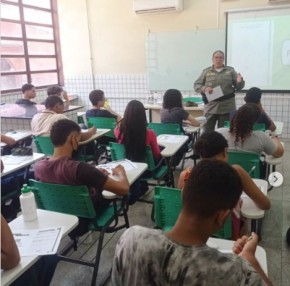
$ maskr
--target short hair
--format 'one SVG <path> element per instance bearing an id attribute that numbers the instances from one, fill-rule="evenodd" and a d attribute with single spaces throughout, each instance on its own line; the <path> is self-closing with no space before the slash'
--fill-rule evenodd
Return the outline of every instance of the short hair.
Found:
<path id="1" fill-rule="evenodd" d="M 104 99 L 104 92 L 101 90 L 94 90 L 90 92 L 89 97 L 90 100 L 93 106 L 97 105 L 99 101 L 103 101 Z"/>
<path id="2" fill-rule="evenodd" d="M 244 99 L 246 103 L 253 103 L 257 104 L 259 103 L 261 99 L 262 93 L 261 89 L 260 89 L 256 87 L 253 87 L 248 90 Z"/>
<path id="3" fill-rule="evenodd" d="M 195 153 L 199 155 L 202 158 L 211 158 L 219 154 L 225 150 L 228 146 L 228 142 L 227 141 L 222 134 L 219 133 L 215 131 L 207 131 L 209 132 L 204 132 L 198 139 L 194 145 L 194 149 Z"/>
<path id="4" fill-rule="evenodd" d="M 82 131 L 81 130 L 78 124 L 71 120 L 67 119 L 61 119 L 57 121 L 52 125 L 52 126 L 50 134 L 51 140 L 54 146 L 56 147 L 64 145 L 68 137 L 72 132 L 76 132 L 80 133 Z"/>
<path id="5" fill-rule="evenodd" d="M 176 89 L 168 89 L 165 93 L 163 97 L 163 108 L 166 109 L 171 109 L 175 107 L 182 107 L 182 95 L 180 91 Z"/>
<path id="6" fill-rule="evenodd" d="M 57 85 L 56 86 L 52 86 L 47 88 L 47 95 L 49 96 L 56 95 L 60 95 L 63 90 L 63 88 Z"/>
<path id="7" fill-rule="evenodd" d="M 26 92 L 24 91 L 28 91 L 34 88 L 35 86 L 31 84 L 28 83 L 21 86 L 23 87 L 21 89 L 23 94 L 24 93 Z"/>
<path id="8" fill-rule="evenodd" d="M 223 55 L 223 59 L 225 57 L 224 52 L 220 50 L 216 50 L 215 52 L 214 50 L 212 57 L 216 56 L 215 55 L 215 54 L 220 53 Z"/>
<path id="9" fill-rule="evenodd" d="M 206 159 L 200 161 L 192 170 L 187 181 L 186 182 L 182 194 L 182 211 L 187 215 L 192 215 L 194 214 L 202 218 L 207 218 L 215 214 L 217 211 L 231 209 L 236 205 L 241 195 L 243 189 L 241 179 L 235 169 L 234 169 L 227 163 L 220 160 L 210 160 Z"/>
<path id="10" fill-rule="evenodd" d="M 48 96 L 45 101 L 44 106 L 45 104 L 46 109 L 51 109 L 57 105 L 58 104 L 64 105 L 64 103 L 62 99 L 58 96 L 54 95 L 50 96 Z"/>

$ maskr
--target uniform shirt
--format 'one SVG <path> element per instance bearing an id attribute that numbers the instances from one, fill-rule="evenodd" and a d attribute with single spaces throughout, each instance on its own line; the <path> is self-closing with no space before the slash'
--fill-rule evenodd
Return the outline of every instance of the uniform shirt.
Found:
<path id="1" fill-rule="evenodd" d="M 31 101 L 28 99 L 18 99 L 16 102 L 16 104 L 31 105 L 33 105 L 37 103 L 32 101 Z"/>
<path id="2" fill-rule="evenodd" d="M 119 240 L 116 247 L 114 261 L 113 259 L 112 280 L 113 286 L 138 286 L 157 285 L 155 286 L 197 285 L 201 286 L 206 285 L 262 285 L 262 281 L 259 275 L 246 260 L 241 259 L 239 256 L 231 254 L 224 254 L 215 249 L 211 248 L 206 245 L 184 245 L 174 242 L 163 234 L 161 230 L 148 229 L 140 226 L 134 226 L 125 231 Z"/>
<path id="3" fill-rule="evenodd" d="M 90 191 L 91 196 L 96 209 L 97 210 L 103 204 L 103 200 L 102 195 L 103 186 L 107 180 L 108 176 L 103 173 L 98 169 L 94 166 L 86 163 L 74 160 L 67 156 L 64 156 L 57 159 L 48 159 L 42 160 L 38 162 L 34 165 L 34 169 L 35 179 L 43 182 L 56 184 L 73 185 L 71 186 L 83 185 L 87 186 Z"/>
<path id="4" fill-rule="evenodd" d="M 252 131 L 251 135 L 245 139 L 244 143 L 238 142 L 237 146 L 236 144 L 235 146 L 235 137 L 229 132 L 229 128 L 220 128 L 216 130 L 224 136 L 228 143 L 228 148 L 242 151 L 246 151 L 255 152 L 259 154 L 263 153 L 264 151 L 267 155 L 271 155 L 276 151 L 277 147 L 273 141 L 267 133 L 260 131 Z"/>
<path id="5" fill-rule="evenodd" d="M 113 114 L 107 110 L 103 109 L 93 109 L 86 111 L 86 116 L 87 118 L 92 117 L 100 117 L 113 118 L 117 119 L 117 116 Z"/>
<path id="6" fill-rule="evenodd" d="M 226 66 L 219 72 L 215 70 L 213 66 L 212 66 L 203 70 L 201 74 L 198 78 L 194 83 L 194 87 L 195 91 L 200 93 L 203 92 L 205 87 L 210 87 L 214 88 L 215 87 L 220 86 L 223 92 L 224 96 L 231 95 L 229 94 L 234 94 L 235 90 L 240 90 L 244 87 L 245 83 L 243 80 L 239 83 L 236 82 L 237 74 L 233 67 Z M 229 112 L 235 109 L 235 97 L 230 98 L 218 101 L 215 100 L 205 104 L 204 108 L 205 114 L 224 114 Z"/>
<path id="7" fill-rule="evenodd" d="M 33 118 L 31 122 L 32 135 L 39 136 L 41 135 L 44 136 L 49 136 L 50 134 L 51 128 L 54 123 L 61 119 L 69 119 L 63 114 L 57 114 L 56 112 L 49 110 L 44 110 L 40 113 L 37 113 Z"/>
<path id="8" fill-rule="evenodd" d="M 183 109 L 184 108 L 178 107 L 173 107 L 175 108 L 167 109 L 162 109 L 161 112 L 161 122 L 164 123 L 176 123 L 180 125 L 181 129 L 182 129 L 183 120 L 187 120 L 189 116 L 188 112 Z"/>

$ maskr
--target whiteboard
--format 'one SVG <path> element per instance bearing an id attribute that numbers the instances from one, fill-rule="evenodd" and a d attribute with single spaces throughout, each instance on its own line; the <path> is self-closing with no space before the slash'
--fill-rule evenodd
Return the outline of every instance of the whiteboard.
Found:
<path id="1" fill-rule="evenodd" d="M 213 29 L 211 30 L 200 30 L 176 32 L 150 33 L 147 35 L 146 46 L 146 65 L 147 69 L 148 85 L 149 90 L 156 91 L 174 88 L 184 91 L 193 90 L 193 84 L 204 68 L 211 66 L 212 62 L 212 55 L 215 50 L 225 50 L 225 29 Z"/>

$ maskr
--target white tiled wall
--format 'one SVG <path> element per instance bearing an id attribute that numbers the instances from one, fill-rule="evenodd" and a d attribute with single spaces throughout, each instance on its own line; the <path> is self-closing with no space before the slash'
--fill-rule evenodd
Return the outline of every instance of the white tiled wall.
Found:
<path id="1" fill-rule="evenodd" d="M 88 97 L 90 92 L 94 89 L 100 89 L 104 91 L 106 96 L 109 100 L 112 109 L 122 115 L 128 102 L 133 99 L 137 99 L 145 103 L 145 101 L 150 92 L 147 88 L 147 78 L 146 74 L 116 74 L 112 75 L 100 74 L 92 78 L 92 76 L 80 76 L 65 79 L 65 88 L 69 94 L 76 94 L 79 96 L 78 105 L 84 105 L 84 110 L 91 109 L 91 104 Z M 264 94 L 262 98 L 262 103 L 265 110 L 274 121 L 280 121 L 284 122 L 283 134 L 282 139 L 290 139 L 290 118 L 289 114 L 290 110 L 290 93 L 285 94 L 277 93 L 271 94 Z M 1 102 L 12 103 L 22 95 L 18 94 L 1 96 Z M 46 97 L 46 91 L 42 90 L 37 92 L 36 102 L 42 102 Z M 244 94 L 237 94 L 236 99 L 237 107 L 242 106 Z M 194 91 L 181 91 L 184 96 L 194 95 Z M 76 118 L 76 113 L 71 117 Z"/>

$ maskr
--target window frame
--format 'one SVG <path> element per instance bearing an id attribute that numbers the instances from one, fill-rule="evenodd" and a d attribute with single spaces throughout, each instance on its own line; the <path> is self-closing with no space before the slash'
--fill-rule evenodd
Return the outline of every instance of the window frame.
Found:
<path id="1" fill-rule="evenodd" d="M 23 58 L 25 62 L 26 70 L 24 71 L 11 71 L 7 72 L 1 71 L 1 76 L 18 75 L 26 75 L 27 81 L 22 84 L 29 83 L 35 84 L 32 81 L 32 74 L 52 73 L 52 72 L 57 74 L 57 84 L 64 85 L 63 68 L 61 54 L 59 26 L 57 4 L 57 0 L 50 0 L 51 9 L 25 4 L 23 4 L 22 0 L 18 0 L 18 2 L 11 2 L 8 0 L 2 0 L 1 3 L 3 4 L 7 4 L 19 7 L 20 19 L 18 20 L 14 20 L 5 18 L 1 18 L 1 20 L 6 22 L 19 24 L 21 27 L 22 37 L 5 36 L 1 36 L 1 40 L 5 40 L 18 41 L 23 44 L 24 51 L 24 55 L 13 55 L 9 54 L 1 53 L 1 59 L 12 58 Z M 27 21 L 24 20 L 24 8 L 28 8 L 51 13 L 52 19 L 52 24 L 45 24 Z M 28 38 L 26 34 L 26 25 L 30 25 L 42 27 L 47 27 L 52 28 L 53 32 L 53 40 L 42 39 Z M 36 54 L 38 55 L 29 55 L 28 50 L 28 41 L 47 43 L 53 44 L 55 49 L 55 55 Z M 56 69 L 39 70 L 35 70 L 31 71 L 29 60 L 34 58 L 51 58 L 56 59 Z M 19 88 L 6 90 L 1 90 L 1 94 L 6 94 L 21 91 L 21 85 Z M 45 88 L 49 85 L 45 85 L 39 86 L 35 85 L 36 88 Z"/>

